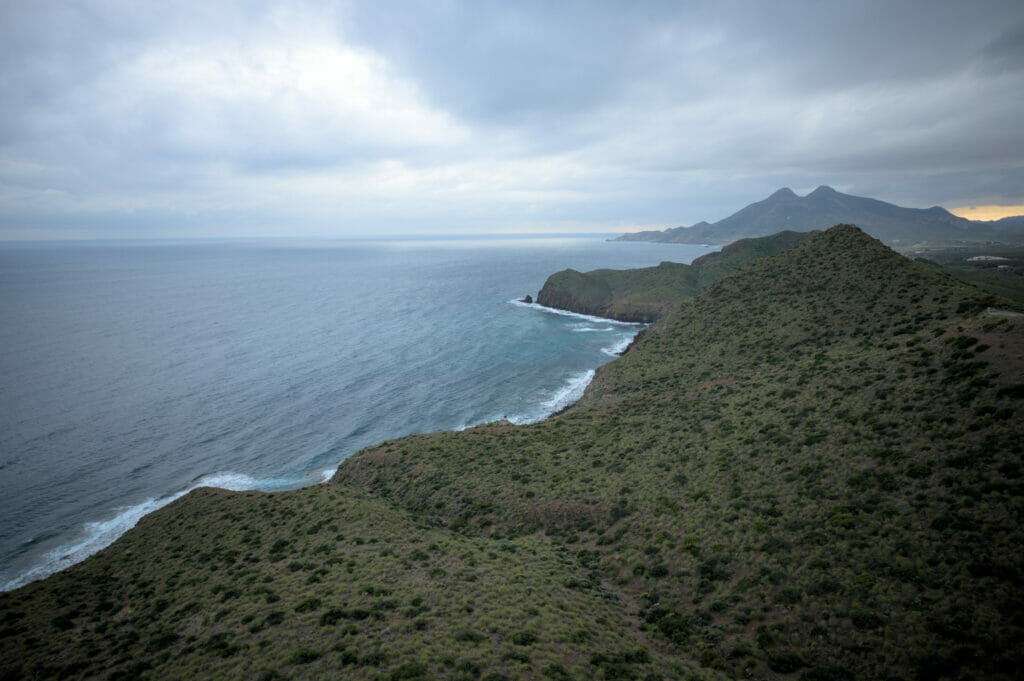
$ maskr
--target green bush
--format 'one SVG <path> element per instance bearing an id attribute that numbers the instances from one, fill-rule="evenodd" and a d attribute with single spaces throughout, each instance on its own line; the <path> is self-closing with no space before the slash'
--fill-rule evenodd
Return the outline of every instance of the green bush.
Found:
<path id="1" fill-rule="evenodd" d="M 417 681 L 424 680 L 429 678 L 428 669 L 424 664 L 417 662 L 407 662 L 402 664 L 391 672 L 387 678 L 391 681 Z"/>
<path id="2" fill-rule="evenodd" d="M 804 666 L 803 658 L 798 654 L 790 651 L 773 651 L 768 653 L 768 665 L 771 670 L 781 673 L 789 673 L 797 671 Z"/>
<path id="3" fill-rule="evenodd" d="M 295 613 L 302 613 L 314 611 L 320 608 L 322 604 L 321 598 L 312 597 L 300 602 L 295 608 Z"/>
<path id="4" fill-rule="evenodd" d="M 875 629 L 882 627 L 886 621 L 882 617 L 872 612 L 865 610 L 852 611 L 849 616 L 852 624 L 857 628 L 862 630 Z"/>
<path id="5" fill-rule="evenodd" d="M 486 639 L 484 635 L 476 631 L 469 629 L 461 629 L 455 633 L 454 638 L 458 641 L 474 643 L 479 643 Z"/>
<path id="6" fill-rule="evenodd" d="M 320 658 L 323 653 L 307 648 L 299 648 L 293 652 L 287 659 L 288 663 L 294 665 L 300 665 L 310 663 Z"/>
<path id="7" fill-rule="evenodd" d="M 854 676 L 845 668 L 838 665 L 825 665 L 816 667 L 801 674 L 800 681 L 854 681 Z"/>
<path id="8" fill-rule="evenodd" d="M 511 638 L 512 642 L 517 645 L 531 645 L 537 642 L 538 640 L 537 636 L 531 632 L 521 631 L 513 634 Z"/>

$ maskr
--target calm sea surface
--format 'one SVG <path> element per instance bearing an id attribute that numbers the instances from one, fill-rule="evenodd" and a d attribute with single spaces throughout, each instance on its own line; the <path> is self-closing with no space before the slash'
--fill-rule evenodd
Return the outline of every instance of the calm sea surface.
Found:
<path id="1" fill-rule="evenodd" d="M 400 435 L 459 428 L 503 418 L 518 422 L 536 421 L 577 399 L 595 369 L 628 343 L 639 327 L 554 313 L 514 302 L 528 293 L 535 296 L 548 275 L 567 266 L 580 270 L 649 266 L 665 260 L 687 262 L 712 249 L 700 246 L 608 242 L 591 236 L 390 241 L 69 242 L 52 244 L 0 244 L 0 589 L 10 589 L 68 566 L 109 544 L 144 515 L 199 485 L 266 490 L 289 489 L 326 480 L 342 460 L 365 446 Z"/>

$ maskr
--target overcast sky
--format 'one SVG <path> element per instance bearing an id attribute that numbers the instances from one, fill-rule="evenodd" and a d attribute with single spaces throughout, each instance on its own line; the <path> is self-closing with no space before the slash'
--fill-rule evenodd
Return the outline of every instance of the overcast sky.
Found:
<path id="1" fill-rule="evenodd" d="M 803 194 L 821 184 L 911 207 L 1024 204 L 1024 3 L 991 1 L 703 2 L 483 2 L 370 0 L 350 2 L 177 2 L 8 0 L 0 3 L 0 239 L 282 235 L 386 235 L 418 233 L 625 231 L 718 220 L 786 185 Z"/>

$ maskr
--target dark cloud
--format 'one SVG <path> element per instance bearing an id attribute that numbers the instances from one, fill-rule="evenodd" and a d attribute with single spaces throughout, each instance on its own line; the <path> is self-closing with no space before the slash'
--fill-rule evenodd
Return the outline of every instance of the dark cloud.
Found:
<path id="1" fill-rule="evenodd" d="M 0 238 L 15 224 L 131 224 L 166 231 L 174 224 L 266 224 L 294 220 L 377 229 L 382 222 L 417 221 L 417 230 L 479 225 L 506 231 L 519 227 L 683 223 L 719 218 L 783 185 L 812 188 L 822 183 L 913 205 L 1024 201 L 1024 103 L 1019 94 L 1024 61 L 1024 6 L 1019 2 L 739 2 L 418 2 L 384 0 L 335 3 L 187 2 L 156 6 L 116 0 L 43 1 L 0 6 Z"/>

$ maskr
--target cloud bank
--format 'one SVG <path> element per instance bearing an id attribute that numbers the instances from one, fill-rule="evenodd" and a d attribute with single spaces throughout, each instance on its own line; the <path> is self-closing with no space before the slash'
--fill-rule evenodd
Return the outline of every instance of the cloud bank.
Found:
<path id="1" fill-rule="evenodd" d="M 1024 204 L 1024 97 L 1024 8 L 1019 2 L 683 3 L 522 2 L 180 3 L 161 9 L 121 1 L 42 2 L 0 6 L 0 239 L 268 235 L 337 235 L 541 231 L 612 231 L 716 220 L 786 184 L 799 191 L 822 184 L 911 206 Z"/>

